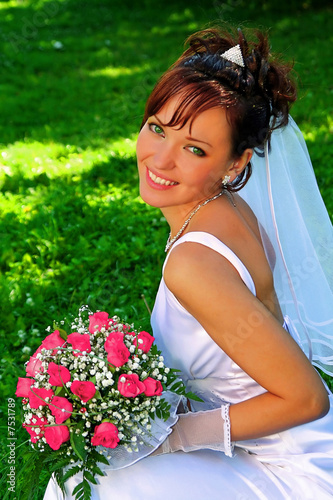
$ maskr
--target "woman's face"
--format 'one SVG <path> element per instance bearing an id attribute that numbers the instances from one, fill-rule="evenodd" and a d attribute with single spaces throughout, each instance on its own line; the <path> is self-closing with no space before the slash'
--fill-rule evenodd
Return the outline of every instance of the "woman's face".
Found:
<path id="1" fill-rule="evenodd" d="M 226 118 L 225 111 L 221 108 L 215 108 L 204 111 L 193 121 L 191 127 L 188 122 L 183 128 L 173 128 L 162 125 L 169 122 L 179 101 L 179 97 L 175 97 L 168 102 L 156 115 L 149 117 L 139 135 L 137 143 L 137 158 L 140 182 L 140 194 L 143 200 L 150 205 L 161 208 L 176 206 L 183 206 L 189 210 L 204 200 L 218 193 L 221 189 L 221 182 L 225 175 L 231 175 L 231 181 L 236 175 L 231 171 L 233 163 L 231 156 L 231 129 Z"/>

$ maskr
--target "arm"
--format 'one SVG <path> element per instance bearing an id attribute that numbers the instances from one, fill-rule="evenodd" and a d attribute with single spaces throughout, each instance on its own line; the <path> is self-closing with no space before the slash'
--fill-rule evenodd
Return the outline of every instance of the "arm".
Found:
<path id="1" fill-rule="evenodd" d="M 232 265 L 228 261 L 212 250 L 194 243 L 186 243 L 175 248 L 170 256 L 165 272 L 165 280 L 168 287 L 182 304 L 202 325 L 216 343 L 246 372 L 268 392 L 251 399 L 234 405 L 230 408 L 231 436 L 233 441 L 261 437 L 299 425 L 323 416 L 328 411 L 328 400 L 326 391 L 317 373 L 295 342 L 266 308 L 247 288 Z M 245 332 L 239 325 L 248 325 Z M 251 327 L 254 317 L 257 327 Z"/>

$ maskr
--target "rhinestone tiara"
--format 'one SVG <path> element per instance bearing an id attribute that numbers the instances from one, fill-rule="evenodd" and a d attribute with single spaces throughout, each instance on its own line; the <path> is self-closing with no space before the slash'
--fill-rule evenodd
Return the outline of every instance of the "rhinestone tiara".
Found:
<path id="1" fill-rule="evenodd" d="M 229 49 L 222 54 L 221 55 L 222 58 L 227 60 L 238 65 L 238 66 L 245 67 L 243 56 L 239 44 L 237 44 L 237 45 Z"/>

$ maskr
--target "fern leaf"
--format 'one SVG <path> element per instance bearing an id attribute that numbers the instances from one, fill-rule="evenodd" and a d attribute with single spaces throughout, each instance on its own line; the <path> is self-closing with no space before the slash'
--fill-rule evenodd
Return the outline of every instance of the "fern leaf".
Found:
<path id="1" fill-rule="evenodd" d="M 90 483 L 94 484 L 98 484 L 94 476 L 90 471 L 86 470 L 85 470 L 83 475 Z"/>
<path id="2" fill-rule="evenodd" d="M 79 483 L 78 483 L 74 489 L 73 488 L 72 494 L 75 495 L 81 491 L 82 489 L 83 491 L 83 481 Z"/>
<path id="3" fill-rule="evenodd" d="M 69 462 L 69 461 L 66 457 L 66 459 L 63 458 L 51 464 L 50 469 L 51 472 L 54 472 L 60 469 L 62 469 L 67 466 L 68 466 Z"/>
<path id="4" fill-rule="evenodd" d="M 92 467 L 92 470 L 96 476 L 97 473 L 97 475 L 104 476 L 105 474 L 95 463 Z"/>
<path id="5" fill-rule="evenodd" d="M 95 452 L 92 456 L 92 457 L 96 462 L 100 462 L 106 464 L 104 465 L 109 465 L 109 463 L 106 457 L 102 454 L 94 450 Z"/>
<path id="6" fill-rule="evenodd" d="M 75 487 L 72 493 L 75 497 L 76 500 L 91 500 L 91 489 L 90 485 L 88 481 L 84 479 L 84 480 Z"/>
<path id="7" fill-rule="evenodd" d="M 71 477 L 78 473 L 81 469 L 82 468 L 78 465 L 75 466 L 71 468 L 65 473 L 63 477 L 63 481 L 65 482 Z"/>
<path id="8" fill-rule="evenodd" d="M 88 481 L 84 481 L 84 500 L 91 500 L 91 487 Z"/>

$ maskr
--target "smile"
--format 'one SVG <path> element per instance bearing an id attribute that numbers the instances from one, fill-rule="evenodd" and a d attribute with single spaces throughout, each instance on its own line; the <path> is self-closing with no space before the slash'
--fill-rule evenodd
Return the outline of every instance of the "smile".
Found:
<path id="1" fill-rule="evenodd" d="M 173 186 L 179 184 L 176 182 L 170 181 L 157 176 L 148 169 L 148 174 L 150 178 L 154 183 L 164 186 Z"/>

